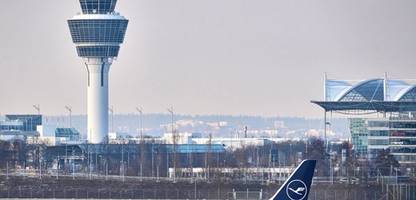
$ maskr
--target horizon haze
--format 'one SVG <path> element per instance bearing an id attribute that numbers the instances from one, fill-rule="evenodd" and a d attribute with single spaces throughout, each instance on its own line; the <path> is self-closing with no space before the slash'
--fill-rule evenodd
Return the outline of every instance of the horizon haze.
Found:
<path id="1" fill-rule="evenodd" d="M 199 1 L 185 0 L 168 1 L 134 0 L 118 0 L 116 11 L 121 12 L 129 21 L 126 37 L 118 58 L 111 67 L 110 80 L 110 105 L 114 106 L 116 113 L 132 113 L 138 105 L 148 113 L 165 113 L 167 107 L 173 105 L 176 113 L 196 115 L 200 114 L 321 117 L 323 112 L 318 106 L 311 104 L 309 100 L 321 100 L 323 96 L 323 76 L 326 71 L 329 78 L 346 79 L 365 79 L 383 76 L 386 71 L 391 78 L 413 79 L 416 74 L 416 12 L 416 1 L 407 0 L 399 1 L 377 0 L 351 1 L 295 1 L 203 0 Z M 13 0 L 4 4 L 0 17 L 3 28 L 0 34 L 0 89 L 2 96 L 0 100 L 0 113 L 34 113 L 33 104 L 41 104 L 42 114 L 51 115 L 66 114 L 65 105 L 72 105 L 75 114 L 86 114 L 86 90 L 87 74 L 82 61 L 77 55 L 69 33 L 66 20 L 80 11 L 78 1 L 63 1 L 45 0 L 39 1 Z"/>

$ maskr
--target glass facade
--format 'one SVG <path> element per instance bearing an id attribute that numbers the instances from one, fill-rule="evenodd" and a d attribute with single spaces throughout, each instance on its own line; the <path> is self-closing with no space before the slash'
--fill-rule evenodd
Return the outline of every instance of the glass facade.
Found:
<path id="1" fill-rule="evenodd" d="M 128 20 L 114 19 L 95 19 L 93 20 L 69 20 L 68 22 L 72 39 L 74 43 L 105 43 L 109 42 L 114 43 L 123 43 L 124 36 L 127 28 Z"/>
<path id="2" fill-rule="evenodd" d="M 355 153 L 361 156 L 365 157 L 367 154 L 368 138 L 368 134 L 367 125 L 365 120 L 360 118 L 351 118 L 353 119 L 349 119 L 350 129 L 353 147 Z"/>
<path id="3" fill-rule="evenodd" d="M 117 0 L 80 0 L 81 7 L 84 14 L 105 14 L 110 13 L 114 11 Z"/>
<path id="4" fill-rule="evenodd" d="M 342 92 L 351 88 L 351 84 L 346 81 L 340 80 L 326 80 L 325 85 L 325 101 L 337 101 L 337 96 L 342 93 Z"/>
<path id="5" fill-rule="evenodd" d="M 368 141 L 368 144 L 371 145 L 389 145 L 389 140 L 387 139 L 372 139 Z"/>
<path id="6" fill-rule="evenodd" d="M 117 46 L 80 46 L 76 47 L 78 55 L 78 56 L 83 57 L 116 57 L 118 56 L 119 48 L 121 47 Z"/>
<path id="7" fill-rule="evenodd" d="M 25 129 L 23 125 L 23 122 L 19 121 L 1 121 L 0 124 L 0 131 L 23 131 Z"/>
<path id="8" fill-rule="evenodd" d="M 416 163 L 416 118 L 413 114 L 406 115 L 400 115 L 397 117 L 392 117 L 384 119 L 367 119 L 368 127 L 369 131 L 368 146 L 369 152 L 369 157 L 372 158 L 376 157 L 380 149 L 390 149 L 390 153 L 402 164 Z"/>
<path id="9" fill-rule="evenodd" d="M 416 102 L 416 87 L 414 87 L 401 97 L 399 101 L 414 102 Z"/>
<path id="10" fill-rule="evenodd" d="M 410 120 L 408 121 L 396 120 L 390 122 L 389 127 L 393 129 L 416 129 L 416 121 Z"/>
<path id="11" fill-rule="evenodd" d="M 55 131 L 55 137 L 62 137 L 67 138 L 72 141 L 76 141 L 79 140 L 80 136 L 80 133 L 74 128 L 56 128 Z"/>
<path id="12" fill-rule="evenodd" d="M 22 126 L 17 130 L 23 131 L 27 131 L 32 132 L 37 131 L 37 126 L 43 125 L 42 124 L 42 115 L 6 115 L 6 123 L 7 121 L 11 122 L 14 121 L 21 122 Z M 16 128 L 18 127 L 13 127 Z"/>
<path id="13" fill-rule="evenodd" d="M 339 100 L 341 101 L 367 101 L 365 97 L 356 91 L 354 90 L 353 90 L 349 92 L 341 99 Z"/>
<path id="14" fill-rule="evenodd" d="M 389 125 L 388 121 L 368 121 L 369 126 L 372 127 L 381 127 L 379 128 L 384 127 L 389 127 Z"/>
<path id="15" fill-rule="evenodd" d="M 377 79 L 375 80 L 371 80 L 363 83 L 357 86 L 352 89 L 342 97 L 339 101 L 383 101 L 384 99 L 384 95 L 383 88 L 384 80 L 382 79 Z"/>
<path id="16" fill-rule="evenodd" d="M 105 58 L 103 57 L 113 58 L 118 56 L 120 45 L 124 40 L 125 35 L 128 24 L 128 20 L 118 14 L 113 12 L 117 1 L 115 0 L 80 0 L 81 6 L 83 11 L 83 15 L 78 15 L 68 20 L 68 24 L 73 43 L 75 43 L 78 56 L 90 58 Z"/>

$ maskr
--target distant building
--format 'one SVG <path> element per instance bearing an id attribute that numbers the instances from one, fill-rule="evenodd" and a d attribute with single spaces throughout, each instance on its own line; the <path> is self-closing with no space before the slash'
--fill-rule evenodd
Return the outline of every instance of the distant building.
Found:
<path id="1" fill-rule="evenodd" d="M 6 115 L 4 121 L 0 121 L 0 140 L 13 140 L 17 139 L 24 140 L 35 141 L 34 137 L 35 138 L 42 134 L 42 115 Z"/>
<path id="2" fill-rule="evenodd" d="M 122 132 L 109 132 L 108 137 L 109 140 L 124 140 L 132 138 L 133 137 L 128 134 L 129 133 Z"/>
<path id="3" fill-rule="evenodd" d="M 0 131 L 12 131 L 31 132 L 36 132 L 38 127 L 42 125 L 42 115 L 7 115 L 4 117 L 6 117 L 5 121 L 0 122 Z"/>
<path id="4" fill-rule="evenodd" d="M 186 133 L 179 133 L 175 134 L 169 133 L 165 133 L 162 138 L 165 142 L 167 144 L 175 144 L 173 143 L 180 144 L 190 144 L 194 143 L 192 141 L 193 135 L 192 133 L 188 133 L 184 132 Z"/>
<path id="5" fill-rule="evenodd" d="M 59 142 L 60 141 L 64 142 L 71 141 L 79 141 L 80 139 L 80 135 L 79 131 L 74 128 L 56 128 L 55 131 L 55 136 Z"/>
<path id="6" fill-rule="evenodd" d="M 268 139 L 264 138 L 211 138 L 211 144 L 219 144 L 224 145 L 225 148 L 230 149 L 237 149 L 252 146 L 264 146 L 272 143 L 272 141 Z M 210 139 L 208 138 L 192 138 L 193 142 L 197 144 L 208 144 L 210 143 Z"/>
<path id="7" fill-rule="evenodd" d="M 364 155 L 367 150 L 368 158 L 374 159 L 382 149 L 389 149 L 391 154 L 402 164 L 416 164 L 416 86 L 415 81 L 400 79 L 389 79 L 386 73 L 383 78 L 377 78 L 358 81 L 328 79 L 326 74 L 324 78 L 324 95 L 323 100 L 311 102 L 318 105 L 324 109 L 324 122 L 325 126 L 324 131 L 327 132 L 328 121 L 327 120 L 327 112 L 335 112 L 351 116 L 359 114 L 381 114 L 383 118 L 355 119 L 351 119 L 350 124 L 351 136 L 354 150 L 358 153 Z"/>
<path id="8" fill-rule="evenodd" d="M 8 121 L 1 121 L 0 124 L 0 130 L 5 131 L 21 131 L 23 128 L 24 130 L 23 126 L 23 122 L 18 120 L 14 120 L 12 121 L 6 120 Z"/>
<path id="9" fill-rule="evenodd" d="M 186 167 L 206 168 L 208 163 L 216 164 L 219 161 L 225 161 L 226 151 L 223 145 L 215 144 L 211 145 L 203 144 L 187 144 L 181 145 L 146 143 L 142 146 L 135 144 L 87 144 L 68 145 L 61 145 L 47 146 L 46 150 L 42 152 L 45 166 L 52 166 L 52 168 L 63 170 L 67 169 L 71 170 L 75 169 L 76 172 L 82 172 L 82 170 L 89 169 L 95 170 L 108 168 L 110 174 L 117 174 L 125 173 L 125 171 L 120 171 L 122 168 L 121 162 L 125 164 L 126 168 L 137 170 L 138 166 L 137 164 L 143 161 L 143 176 L 164 177 L 168 176 L 168 169 L 174 166 L 173 161 L 176 156 L 177 168 Z M 110 158 L 112 162 L 107 162 Z M 140 159 L 141 154 L 144 158 Z"/>

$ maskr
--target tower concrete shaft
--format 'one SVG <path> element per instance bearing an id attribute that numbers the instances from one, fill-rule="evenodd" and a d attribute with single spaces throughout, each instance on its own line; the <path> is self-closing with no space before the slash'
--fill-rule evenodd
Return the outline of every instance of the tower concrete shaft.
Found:
<path id="1" fill-rule="evenodd" d="M 78 56 L 83 58 L 88 72 L 88 120 L 87 135 L 89 143 L 105 143 L 108 139 L 108 107 L 109 103 L 108 96 L 108 88 L 109 70 L 113 60 L 118 56 L 120 45 L 123 42 L 128 23 L 128 20 L 114 11 L 117 0 L 79 0 L 82 10 L 82 14 L 77 15 L 67 21 L 68 23 L 73 41 L 76 46 Z"/>
<path id="2" fill-rule="evenodd" d="M 111 63 L 108 59 L 102 58 L 85 58 L 85 64 L 87 68 L 88 72 L 88 102 L 87 106 L 88 112 L 88 125 L 87 129 L 88 133 L 88 141 L 95 144 L 100 143 L 105 143 L 107 139 L 108 131 L 108 110 L 109 106 L 108 93 L 108 85 L 109 71 Z"/>

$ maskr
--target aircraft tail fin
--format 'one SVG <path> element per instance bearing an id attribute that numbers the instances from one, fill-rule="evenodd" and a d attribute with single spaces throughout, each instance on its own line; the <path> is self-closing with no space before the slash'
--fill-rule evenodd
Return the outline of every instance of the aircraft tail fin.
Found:
<path id="1" fill-rule="evenodd" d="M 314 174 L 316 164 L 316 160 L 303 160 L 290 176 L 284 183 L 270 200 L 308 200 L 308 195 L 310 191 L 312 179 Z"/>

